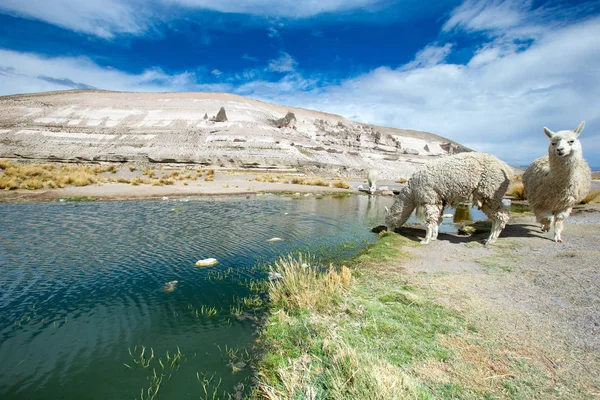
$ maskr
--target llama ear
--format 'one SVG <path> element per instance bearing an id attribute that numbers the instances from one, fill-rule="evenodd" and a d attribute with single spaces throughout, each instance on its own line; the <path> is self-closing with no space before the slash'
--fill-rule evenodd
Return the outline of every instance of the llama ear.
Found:
<path id="1" fill-rule="evenodd" d="M 386 213 L 389 213 L 390 212 L 388 207 L 386 206 L 384 206 Z"/>
<path id="2" fill-rule="evenodd" d="M 546 133 L 546 137 L 547 135 L 550 139 L 556 134 L 548 128 L 546 127 L 543 128 L 545 135 Z"/>
<path id="3" fill-rule="evenodd" d="M 582 132 L 585 126 L 585 121 L 582 121 L 574 131 L 574 133 L 576 133 L 578 135 Z"/>

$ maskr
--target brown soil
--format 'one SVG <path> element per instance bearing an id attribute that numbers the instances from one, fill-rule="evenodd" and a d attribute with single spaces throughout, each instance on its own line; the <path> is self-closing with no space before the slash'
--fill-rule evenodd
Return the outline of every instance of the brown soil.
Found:
<path id="1" fill-rule="evenodd" d="M 510 221 L 495 246 L 485 247 L 479 243 L 486 235 L 464 237 L 448 234 L 440 234 L 439 239 L 427 246 L 406 248 L 415 258 L 406 264 L 405 272 L 413 280 L 432 289 L 441 303 L 464 312 L 469 320 L 486 329 L 485 335 L 497 338 L 501 347 L 516 349 L 546 368 L 554 380 L 584 388 L 587 392 L 600 397 L 600 300 L 600 204 L 594 204 L 578 210 L 565 222 L 564 243 L 558 244 L 552 241 L 551 233 L 542 233 L 532 217 L 521 217 Z M 425 235 L 423 230 L 407 228 L 399 233 L 417 241 Z M 463 348 L 465 356 L 476 356 L 467 348 Z"/>

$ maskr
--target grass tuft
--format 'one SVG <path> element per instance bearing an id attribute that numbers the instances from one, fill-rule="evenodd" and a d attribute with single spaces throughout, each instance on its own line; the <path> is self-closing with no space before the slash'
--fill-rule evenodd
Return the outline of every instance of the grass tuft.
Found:
<path id="1" fill-rule="evenodd" d="M 507 192 L 507 194 L 512 196 L 519 200 L 524 200 L 526 199 L 525 190 L 524 186 L 522 182 L 513 182 L 510 186 Z"/>
<path id="2" fill-rule="evenodd" d="M 336 181 L 332 183 L 332 186 L 336 188 L 347 189 L 351 188 L 349 187 L 351 186 L 347 183 L 343 181 Z"/>
<path id="3" fill-rule="evenodd" d="M 579 203 L 581 204 L 587 204 L 600 203 L 600 191 L 596 190 L 597 191 L 590 191 L 586 197 Z"/>

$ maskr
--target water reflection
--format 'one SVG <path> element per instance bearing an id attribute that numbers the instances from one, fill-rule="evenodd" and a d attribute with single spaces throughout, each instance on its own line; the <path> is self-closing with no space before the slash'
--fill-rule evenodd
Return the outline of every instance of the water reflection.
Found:
<path id="1" fill-rule="evenodd" d="M 307 251 L 322 259 L 350 257 L 378 238 L 369 229 L 384 220 L 384 206 L 391 204 L 392 198 L 361 196 L 299 200 L 264 195 L 260 198 L 210 199 L 190 202 L 156 201 L 74 203 L 0 204 L 0 288 L 0 399 L 47 399 L 70 398 L 103 399 L 136 398 L 149 384 L 147 370 L 133 365 L 128 349 L 143 345 L 157 354 L 174 353 L 178 346 L 186 357 L 181 366 L 161 388 L 161 398 L 198 398 L 203 391 L 196 374 L 212 376 L 221 383 L 219 390 L 230 392 L 240 381 L 248 385 L 249 367 L 234 373 L 222 348 L 248 349 L 254 341 L 255 321 L 232 312 L 242 297 L 252 295 L 247 282 L 264 274 L 254 266 L 289 252 Z M 220 262 L 216 267 L 200 268 L 194 266 L 197 259 L 216 257 Z M 274 236 L 284 240 L 269 243 Z M 206 311 L 216 309 L 216 316 Z"/>

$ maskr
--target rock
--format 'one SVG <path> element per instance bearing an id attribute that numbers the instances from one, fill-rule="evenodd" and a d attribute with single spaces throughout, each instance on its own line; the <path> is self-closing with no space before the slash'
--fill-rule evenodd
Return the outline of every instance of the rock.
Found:
<path id="1" fill-rule="evenodd" d="M 419 151 L 416 149 L 408 148 L 403 150 L 403 154 L 410 155 L 419 155 Z"/>
<path id="2" fill-rule="evenodd" d="M 283 118 L 276 120 L 273 121 L 275 125 L 279 128 L 285 128 L 283 127 L 289 128 L 296 129 L 296 124 L 297 120 L 294 113 L 292 112 L 288 112 Z"/>
<path id="3" fill-rule="evenodd" d="M 198 260 L 195 265 L 199 267 L 205 267 L 212 266 L 218 264 L 218 261 L 214 258 L 206 258 L 208 259 Z"/>
<path id="4" fill-rule="evenodd" d="M 214 120 L 216 122 L 225 122 L 228 120 L 226 114 L 225 108 L 223 107 L 221 107 Z"/>
<path id="5" fill-rule="evenodd" d="M 388 196 L 393 196 L 394 194 L 395 193 L 391 190 L 382 190 L 381 193 L 381 195 Z"/>
<path id="6" fill-rule="evenodd" d="M 446 219 L 451 218 L 455 217 L 454 216 L 453 214 L 443 214 L 442 218 Z"/>
<path id="7" fill-rule="evenodd" d="M 174 291 L 175 290 L 178 283 L 178 281 L 177 280 L 173 280 L 175 281 L 166 282 L 163 287 L 163 290 L 168 293 L 170 293 Z"/>
<path id="8" fill-rule="evenodd" d="M 206 112 L 203 118 L 204 120 L 208 120 L 208 116 Z"/>
<path id="9" fill-rule="evenodd" d="M 383 225 L 379 225 L 371 229 L 371 232 L 378 233 L 382 232 L 383 231 L 387 231 L 387 226 Z"/>
<path id="10" fill-rule="evenodd" d="M 273 237 L 275 238 L 268 239 L 267 242 L 272 242 L 283 241 L 283 239 L 278 237 Z"/>
<path id="11" fill-rule="evenodd" d="M 163 196 L 162 199 L 164 201 L 166 201 L 170 199 L 166 196 Z"/>

